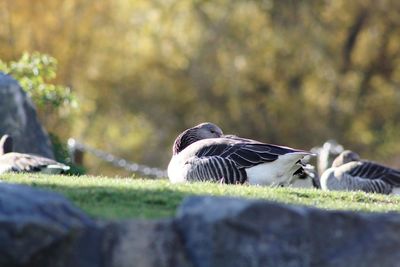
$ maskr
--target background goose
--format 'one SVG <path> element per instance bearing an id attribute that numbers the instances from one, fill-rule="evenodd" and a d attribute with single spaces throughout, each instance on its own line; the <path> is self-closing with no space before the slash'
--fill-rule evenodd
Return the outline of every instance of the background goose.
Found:
<path id="1" fill-rule="evenodd" d="M 344 150 L 343 146 L 339 144 L 334 140 L 328 140 L 320 147 L 315 149 L 317 154 L 317 167 L 319 176 L 321 176 L 327 169 L 331 167 L 333 162 Z M 313 150 L 310 151 L 314 152 Z"/>
<path id="2" fill-rule="evenodd" d="M 316 188 L 320 189 L 319 176 L 316 170 L 314 165 L 307 163 L 303 166 L 304 173 L 298 177 L 299 179 L 294 180 L 290 185 L 291 187 L 300 188 Z M 302 162 L 307 162 L 309 161 L 311 156 L 305 156 Z"/>
<path id="3" fill-rule="evenodd" d="M 224 135 L 221 129 L 213 123 L 203 123 L 186 130 L 177 137 L 173 146 L 173 155 L 168 167 L 168 174 L 170 181 L 174 183 L 188 181 L 221 181 L 225 183 L 240 183 L 249 182 L 250 184 L 269 185 L 286 185 L 303 172 L 301 160 L 303 157 L 310 154 L 309 152 L 276 145 L 268 144 L 249 139 L 246 139 L 231 135 Z"/>
<path id="4" fill-rule="evenodd" d="M 324 190 L 342 190 L 346 191 L 353 190 L 359 190 L 367 192 L 372 192 L 386 194 L 395 193 L 396 189 L 400 186 L 400 171 L 379 164 L 371 161 L 361 160 L 358 154 L 349 150 L 344 150 L 334 161 L 331 168 L 325 171 L 321 178 L 321 188 Z"/>
<path id="5" fill-rule="evenodd" d="M 49 173 L 54 174 L 69 170 L 69 166 L 59 163 L 51 159 L 35 155 L 13 152 L 13 140 L 11 136 L 7 135 L 3 135 L 0 141 L 0 173 L 11 172 L 38 172 Z"/>

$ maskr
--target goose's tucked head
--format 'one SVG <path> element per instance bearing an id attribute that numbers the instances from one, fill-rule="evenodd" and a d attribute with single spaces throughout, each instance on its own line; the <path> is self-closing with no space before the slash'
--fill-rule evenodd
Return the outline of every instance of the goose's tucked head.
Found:
<path id="1" fill-rule="evenodd" d="M 173 155 L 177 154 L 191 144 L 195 142 L 203 139 L 214 138 L 218 138 L 223 136 L 223 132 L 218 126 L 214 124 L 209 122 L 205 122 L 195 126 L 186 130 L 177 137 L 174 143 L 173 148 Z"/>
<path id="2" fill-rule="evenodd" d="M 0 140 L 0 155 L 1 155 L 12 152 L 13 150 L 13 140 L 11 136 L 7 135 L 3 135 L 1 139 Z"/>
<path id="3" fill-rule="evenodd" d="M 333 161 L 332 166 L 333 167 L 338 167 L 349 162 L 355 161 L 359 161 L 360 159 L 359 155 L 356 153 L 350 150 L 345 150 Z"/>

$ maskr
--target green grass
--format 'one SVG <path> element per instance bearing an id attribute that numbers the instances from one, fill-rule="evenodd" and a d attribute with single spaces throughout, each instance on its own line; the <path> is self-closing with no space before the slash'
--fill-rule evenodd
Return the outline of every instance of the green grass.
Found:
<path id="1" fill-rule="evenodd" d="M 263 199 L 286 203 L 307 205 L 327 209 L 340 209 L 373 212 L 379 212 L 400 211 L 400 197 L 375 194 L 368 194 L 361 192 L 326 192 L 314 189 L 282 188 L 275 188 L 239 185 L 226 185 L 207 183 L 198 183 L 174 185 L 165 180 L 147 180 L 131 178 L 116 178 L 85 176 L 76 177 L 72 176 L 54 176 L 34 174 L 8 174 L 2 176 L 2 180 L 12 183 L 28 184 L 35 187 L 46 188 L 63 194 L 82 209 L 94 217 L 111 219 L 122 218 L 156 218 L 173 216 L 178 206 L 185 196 L 194 195 L 234 196 L 239 197 Z"/>

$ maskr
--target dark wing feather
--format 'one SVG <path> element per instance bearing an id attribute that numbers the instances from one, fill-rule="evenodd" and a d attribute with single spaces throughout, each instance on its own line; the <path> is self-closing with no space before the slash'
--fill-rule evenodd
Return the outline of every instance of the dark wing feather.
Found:
<path id="1" fill-rule="evenodd" d="M 361 161 L 351 169 L 348 173 L 351 175 L 373 180 L 378 179 L 382 180 L 392 185 L 396 186 L 400 186 L 400 171 L 379 164 L 374 162 L 368 161 Z"/>
<path id="2" fill-rule="evenodd" d="M 217 156 L 229 159 L 234 161 L 236 165 L 240 168 L 246 168 L 254 166 L 262 163 L 275 161 L 279 156 L 284 154 L 296 152 L 300 152 L 300 150 L 296 150 L 285 147 L 257 142 L 253 142 L 248 139 L 243 139 L 236 137 L 225 138 L 224 142 L 216 144 L 214 143 L 207 146 L 207 145 L 200 149 L 196 154 L 197 157 L 204 157 Z"/>

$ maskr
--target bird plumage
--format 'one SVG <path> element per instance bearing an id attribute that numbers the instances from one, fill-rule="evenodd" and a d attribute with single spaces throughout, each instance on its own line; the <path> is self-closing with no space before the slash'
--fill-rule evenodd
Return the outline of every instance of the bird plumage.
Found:
<path id="1" fill-rule="evenodd" d="M 204 123 L 187 130 L 176 139 L 186 138 L 184 133 L 190 132 L 192 136 L 191 140 L 195 140 L 173 155 L 168 168 L 168 176 L 172 182 L 195 181 L 222 181 L 226 183 L 240 183 L 249 182 L 250 184 L 273 185 L 287 184 L 293 179 L 293 175 L 297 172 L 299 173 L 302 168 L 300 160 L 306 155 L 310 154 L 309 152 L 276 145 L 268 144 L 253 140 L 231 135 L 223 135 L 222 131 L 218 131 L 218 138 L 213 135 L 215 129 L 220 129 L 217 125 Z M 213 129 L 213 132 L 207 133 L 207 129 Z M 174 144 L 182 142 L 176 140 Z M 195 133 L 200 131 L 200 135 Z"/>
<path id="2" fill-rule="evenodd" d="M 32 154 L 12 152 L 13 146 L 13 140 L 11 136 L 5 135 L 0 139 L 0 173 L 11 172 L 33 172 L 54 173 L 58 173 L 69 170 L 69 166 L 67 166 L 54 160 L 44 157 Z"/>
<path id="3" fill-rule="evenodd" d="M 315 148 L 315 149 L 317 153 L 317 167 L 318 175 L 321 176 L 325 170 L 326 170 L 331 167 L 333 162 L 340 154 L 344 150 L 343 146 L 339 144 L 334 140 L 327 140 L 321 147 Z"/>
<path id="4" fill-rule="evenodd" d="M 321 178 L 321 188 L 324 190 L 335 190 L 354 191 L 359 190 L 367 192 L 372 192 L 386 194 L 390 194 L 395 188 L 400 187 L 400 171 L 380 164 L 375 162 L 360 159 L 358 155 L 354 152 L 346 150 L 337 157 L 333 163 L 331 168 L 325 171 Z"/>

